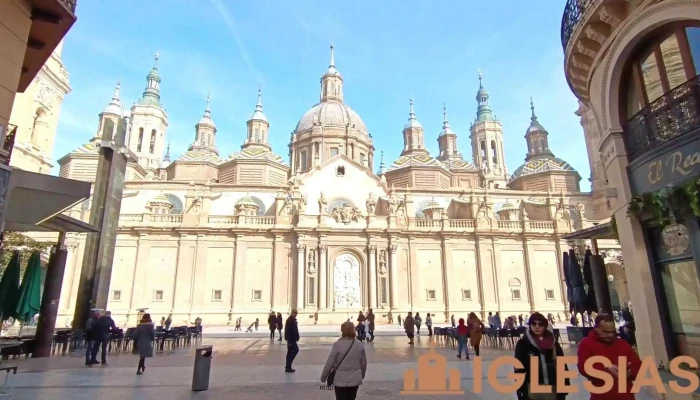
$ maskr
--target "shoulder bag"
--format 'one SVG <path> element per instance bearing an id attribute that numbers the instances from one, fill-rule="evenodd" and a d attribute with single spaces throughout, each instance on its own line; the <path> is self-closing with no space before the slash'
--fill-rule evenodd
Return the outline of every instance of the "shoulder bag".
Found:
<path id="1" fill-rule="evenodd" d="M 337 365 L 333 366 L 333 367 L 327 376 L 325 389 L 330 391 L 332 387 L 333 387 L 335 375 L 338 367 L 340 366 L 355 343 L 356 339 L 353 338 L 353 340 L 350 346 Z"/>

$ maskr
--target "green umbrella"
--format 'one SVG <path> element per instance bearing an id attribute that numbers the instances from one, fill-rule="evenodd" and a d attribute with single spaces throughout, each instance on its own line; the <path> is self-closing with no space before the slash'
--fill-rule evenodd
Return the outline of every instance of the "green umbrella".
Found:
<path id="1" fill-rule="evenodd" d="M 19 295 L 20 277 L 20 252 L 15 250 L 5 270 L 4 274 L 0 280 L 0 322 L 7 320 L 11 317 L 16 319 L 16 306 Z"/>
<path id="2" fill-rule="evenodd" d="M 35 250 L 30 257 L 29 262 L 20 286 L 16 309 L 15 310 L 17 314 L 16 319 L 24 323 L 28 322 L 40 311 L 41 285 L 41 262 L 39 252 Z"/>

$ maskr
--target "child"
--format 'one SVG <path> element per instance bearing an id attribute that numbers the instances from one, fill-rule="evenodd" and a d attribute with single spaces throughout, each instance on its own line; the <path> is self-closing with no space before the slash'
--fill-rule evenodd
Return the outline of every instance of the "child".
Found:
<path id="1" fill-rule="evenodd" d="M 462 358 L 461 354 L 464 349 L 465 357 L 468 361 L 469 355 L 467 344 L 467 340 L 469 335 L 469 328 L 465 324 L 464 318 L 459 318 L 459 324 L 456 331 L 457 335 L 458 345 L 458 358 Z"/>

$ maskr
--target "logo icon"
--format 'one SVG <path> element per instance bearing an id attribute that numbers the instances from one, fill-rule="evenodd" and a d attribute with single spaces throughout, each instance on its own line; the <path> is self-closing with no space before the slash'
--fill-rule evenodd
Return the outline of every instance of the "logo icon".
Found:
<path id="1" fill-rule="evenodd" d="M 437 354 L 431 346 L 431 350 L 427 353 L 422 355 L 418 358 L 418 364 L 417 368 L 411 368 L 404 373 L 404 389 L 400 394 L 407 395 L 463 395 L 465 391 L 461 390 L 460 373 L 458 369 L 448 369 L 446 357 Z"/>

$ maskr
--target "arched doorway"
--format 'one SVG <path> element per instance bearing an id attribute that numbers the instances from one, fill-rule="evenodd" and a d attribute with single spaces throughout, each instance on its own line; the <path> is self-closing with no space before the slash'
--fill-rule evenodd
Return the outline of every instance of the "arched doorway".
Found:
<path id="1" fill-rule="evenodd" d="M 347 253 L 343 253 L 336 258 L 334 265 L 333 279 L 334 297 L 334 308 L 361 308 L 360 262 L 354 254 Z"/>

